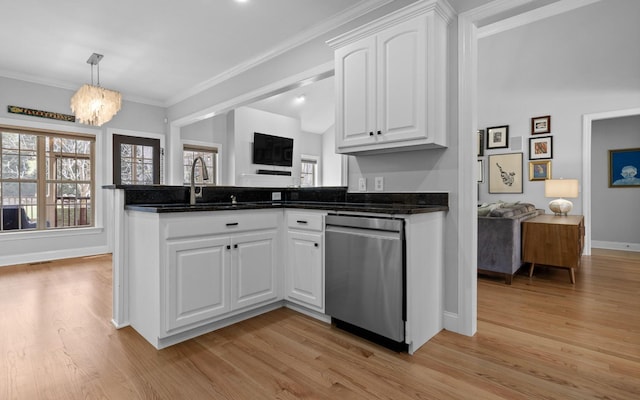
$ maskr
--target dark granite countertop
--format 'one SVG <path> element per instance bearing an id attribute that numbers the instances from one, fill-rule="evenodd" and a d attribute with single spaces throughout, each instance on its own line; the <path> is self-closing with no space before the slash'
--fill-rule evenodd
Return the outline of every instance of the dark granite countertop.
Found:
<path id="1" fill-rule="evenodd" d="M 238 202 L 237 204 L 225 203 L 198 203 L 194 205 L 184 204 L 144 204 L 126 205 L 125 209 L 145 212 L 158 213 L 192 212 L 199 211 L 219 211 L 283 208 L 326 210 L 333 212 L 358 212 L 392 214 L 414 214 L 444 211 L 448 211 L 448 207 L 440 205 L 409 204 L 389 203 L 359 203 L 335 202 L 292 201 L 285 202 Z"/>

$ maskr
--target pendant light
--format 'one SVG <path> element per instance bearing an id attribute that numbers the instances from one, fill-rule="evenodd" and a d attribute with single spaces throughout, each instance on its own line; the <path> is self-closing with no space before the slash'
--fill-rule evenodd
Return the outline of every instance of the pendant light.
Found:
<path id="1" fill-rule="evenodd" d="M 78 122 L 84 123 L 95 126 L 100 126 L 112 119 L 115 114 L 121 109 L 121 95 L 119 92 L 103 88 L 100 85 L 99 63 L 103 56 L 94 52 L 86 62 L 91 65 L 91 85 L 87 84 L 83 85 L 71 98 L 70 107 Z M 93 72 L 94 66 L 97 66 L 97 85 L 93 85 Z"/>

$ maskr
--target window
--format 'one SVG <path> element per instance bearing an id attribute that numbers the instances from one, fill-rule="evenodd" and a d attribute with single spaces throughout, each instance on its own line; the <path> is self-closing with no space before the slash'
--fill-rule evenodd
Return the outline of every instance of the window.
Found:
<path id="1" fill-rule="evenodd" d="M 1 232 L 20 230 L 38 230 L 93 226 L 94 222 L 94 209 L 92 200 L 94 192 L 94 168 L 95 136 L 71 134 L 59 132 L 32 131 L 9 127 L 0 127 L 0 162 L 2 166 L 0 177 Z"/>
<path id="2" fill-rule="evenodd" d="M 147 185 L 160 183 L 160 140 L 148 138 L 119 135 L 113 134 L 113 183 L 127 185 Z"/>
<path id="3" fill-rule="evenodd" d="M 203 159 L 208 172 L 209 180 L 203 184 L 212 185 L 217 185 L 216 179 L 217 173 L 217 148 L 191 145 L 183 145 L 183 159 L 184 181 L 185 184 L 189 184 L 191 179 L 191 170 L 193 162 L 199 155 Z M 202 182 L 202 176 L 200 163 L 198 162 L 195 169 L 195 182 Z"/>
<path id="4" fill-rule="evenodd" d="M 301 158 L 301 180 L 300 187 L 308 187 L 317 186 L 317 160 L 309 158 Z"/>

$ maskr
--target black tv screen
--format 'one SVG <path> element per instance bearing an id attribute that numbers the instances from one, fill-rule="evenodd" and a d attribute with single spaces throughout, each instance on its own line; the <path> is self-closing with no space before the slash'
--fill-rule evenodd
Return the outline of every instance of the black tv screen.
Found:
<path id="1" fill-rule="evenodd" d="M 292 166 L 293 160 L 293 139 L 254 132 L 253 151 L 253 163 L 255 164 L 281 166 Z"/>

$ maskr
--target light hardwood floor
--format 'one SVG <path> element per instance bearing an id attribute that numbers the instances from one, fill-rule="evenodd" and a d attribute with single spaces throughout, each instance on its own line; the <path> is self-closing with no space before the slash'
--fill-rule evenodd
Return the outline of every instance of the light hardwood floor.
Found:
<path id="1" fill-rule="evenodd" d="M 111 263 L 109 255 L 41 264 L 0 268 L 0 399 L 380 399 L 640 399 L 640 254 L 594 250 L 595 255 L 583 258 L 583 267 L 576 272 L 576 284 L 571 286 L 565 270 L 539 268 L 531 280 L 523 270 L 509 287 L 501 278 L 480 278 L 478 285 L 478 333 L 472 338 L 443 331 L 412 356 L 393 352 L 284 308 L 157 352 L 131 328 L 116 330 L 111 324 Z"/>

